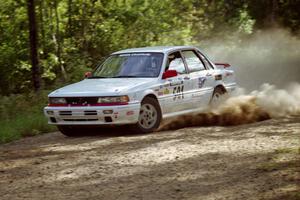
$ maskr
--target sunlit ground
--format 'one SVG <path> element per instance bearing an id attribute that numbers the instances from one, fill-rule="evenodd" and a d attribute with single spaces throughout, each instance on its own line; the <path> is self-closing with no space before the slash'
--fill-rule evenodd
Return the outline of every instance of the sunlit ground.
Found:
<path id="1" fill-rule="evenodd" d="M 299 160 L 300 134 L 299 117 L 293 117 L 266 121 L 253 124 L 230 127 L 210 127 L 188 128 L 145 135 L 132 135 L 128 134 L 113 136 L 102 134 L 87 137 L 73 138 L 67 138 L 59 133 L 55 133 L 21 140 L 1 147 L 0 195 L 5 199 L 19 199 L 23 198 L 38 199 L 44 198 L 51 199 L 79 198 L 96 199 L 223 199 L 240 199 L 246 197 L 250 199 L 286 199 L 299 197 Z"/>

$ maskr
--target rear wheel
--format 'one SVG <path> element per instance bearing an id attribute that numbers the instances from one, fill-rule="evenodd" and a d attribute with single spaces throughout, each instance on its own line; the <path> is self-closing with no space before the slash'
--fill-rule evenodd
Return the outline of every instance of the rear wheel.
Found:
<path id="1" fill-rule="evenodd" d="M 227 93 L 226 90 L 220 87 L 216 87 L 211 98 L 210 102 L 210 106 L 213 107 L 217 106 L 221 103 L 223 99 L 225 94 Z"/>
<path id="2" fill-rule="evenodd" d="M 162 117 L 161 110 L 159 104 L 156 99 L 148 97 L 146 97 L 142 102 L 140 110 L 138 122 L 131 128 L 133 128 L 135 132 L 144 133 L 149 133 L 154 131 L 159 127 Z"/>

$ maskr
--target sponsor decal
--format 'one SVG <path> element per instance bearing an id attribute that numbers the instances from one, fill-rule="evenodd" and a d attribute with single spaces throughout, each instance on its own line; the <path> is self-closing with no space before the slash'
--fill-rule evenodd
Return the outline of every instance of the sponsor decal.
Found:
<path id="1" fill-rule="evenodd" d="M 163 87 L 163 85 L 161 85 L 160 84 L 159 89 L 162 89 Z"/>
<path id="2" fill-rule="evenodd" d="M 228 70 L 225 74 L 226 78 L 228 76 L 232 76 L 233 74 L 233 72 L 228 72 Z"/>
<path id="3" fill-rule="evenodd" d="M 175 82 L 170 82 L 170 86 L 175 86 L 184 84 L 183 83 L 182 79 L 181 81 L 175 81 L 177 82 L 173 81 Z"/>
<path id="4" fill-rule="evenodd" d="M 167 88 L 166 87 L 163 93 L 166 95 L 170 93 L 169 89 Z"/>
<path id="5" fill-rule="evenodd" d="M 151 54 L 149 53 L 132 53 L 128 54 L 121 54 L 118 56 L 122 57 L 137 56 L 151 56 Z"/>
<path id="6" fill-rule="evenodd" d="M 202 88 L 206 80 L 206 78 L 205 77 L 201 77 L 199 78 L 198 79 L 198 88 Z"/>
<path id="7" fill-rule="evenodd" d="M 116 112 L 114 114 L 114 118 L 117 119 L 118 118 L 118 114 L 120 113 Z"/>
<path id="8" fill-rule="evenodd" d="M 149 53 L 133 53 L 129 55 L 133 56 L 151 56 L 151 54 Z"/>
<path id="9" fill-rule="evenodd" d="M 220 75 L 217 75 L 215 76 L 215 80 L 222 80 L 222 75 L 218 74 Z"/>
<path id="10" fill-rule="evenodd" d="M 163 94 L 162 90 L 161 92 L 160 90 L 158 93 L 158 96 L 162 96 Z"/>
<path id="11" fill-rule="evenodd" d="M 159 88 L 157 88 L 153 91 L 158 92 L 159 90 Z"/>
<path id="12" fill-rule="evenodd" d="M 134 114 L 134 111 L 127 111 L 126 115 L 129 116 Z"/>

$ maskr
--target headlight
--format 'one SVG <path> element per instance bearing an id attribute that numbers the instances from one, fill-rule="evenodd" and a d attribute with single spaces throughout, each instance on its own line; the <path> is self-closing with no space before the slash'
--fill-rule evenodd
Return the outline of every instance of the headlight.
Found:
<path id="1" fill-rule="evenodd" d="M 126 95 L 122 96 L 108 97 L 99 97 L 98 99 L 98 103 L 125 103 L 129 102 L 129 97 Z"/>
<path id="2" fill-rule="evenodd" d="M 67 104 L 67 102 L 65 98 L 57 97 L 50 97 L 49 100 L 49 104 Z"/>

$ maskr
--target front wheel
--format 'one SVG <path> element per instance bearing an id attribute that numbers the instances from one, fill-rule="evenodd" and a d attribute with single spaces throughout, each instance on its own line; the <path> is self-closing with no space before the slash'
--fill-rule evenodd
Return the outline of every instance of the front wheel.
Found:
<path id="1" fill-rule="evenodd" d="M 131 128 L 133 128 L 135 132 L 145 133 L 149 133 L 154 131 L 159 127 L 162 117 L 161 109 L 160 108 L 159 104 L 156 99 L 150 98 L 151 97 L 147 97 L 142 101 L 141 105 L 138 122 Z"/>

